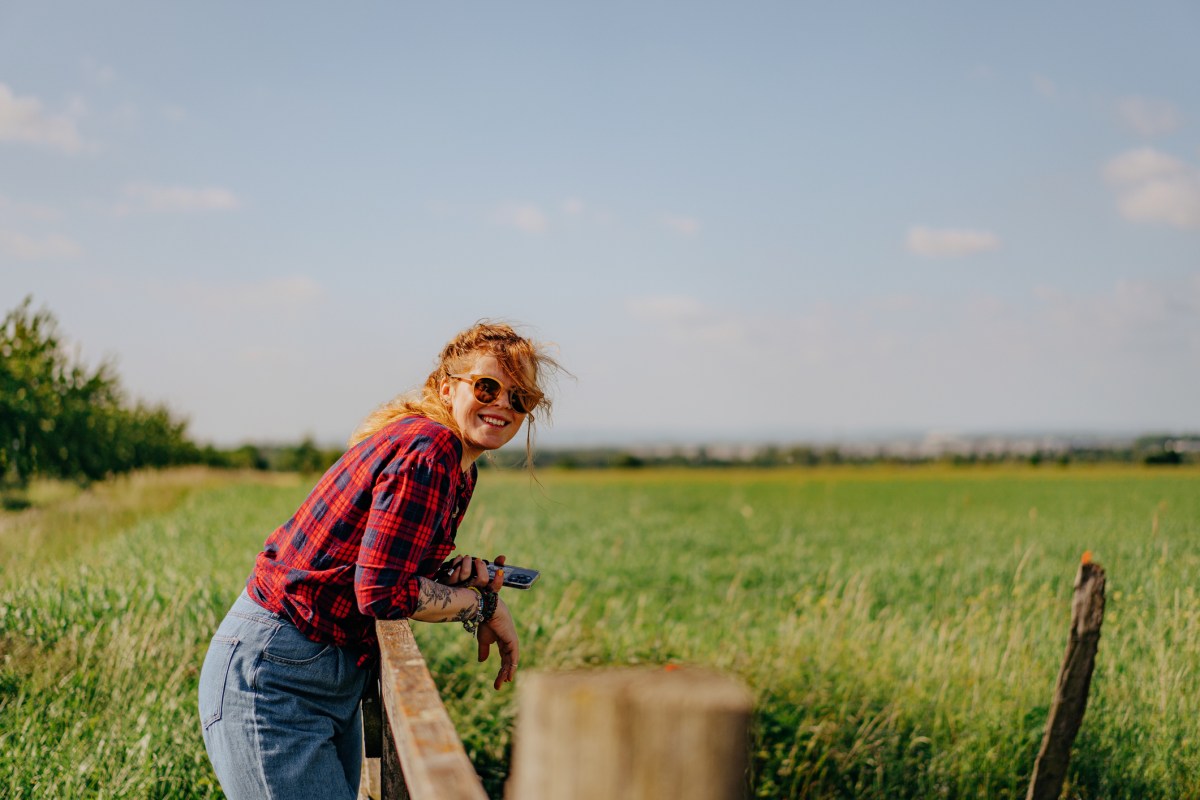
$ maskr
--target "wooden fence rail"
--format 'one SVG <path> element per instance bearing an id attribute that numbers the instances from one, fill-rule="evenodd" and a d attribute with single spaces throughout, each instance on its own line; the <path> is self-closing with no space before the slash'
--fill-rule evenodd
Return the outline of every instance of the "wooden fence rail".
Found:
<path id="1" fill-rule="evenodd" d="M 381 658 L 378 703 L 368 697 L 364 702 L 364 743 L 367 754 L 360 797 L 368 796 L 384 800 L 487 800 L 487 796 L 442 702 L 437 688 L 418 648 L 407 620 L 377 621 Z M 370 757 L 380 753 L 378 762 Z"/>

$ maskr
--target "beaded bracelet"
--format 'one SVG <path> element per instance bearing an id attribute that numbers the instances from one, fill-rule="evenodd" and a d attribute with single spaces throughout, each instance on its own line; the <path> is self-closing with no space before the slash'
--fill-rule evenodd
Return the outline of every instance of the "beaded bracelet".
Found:
<path id="1" fill-rule="evenodd" d="M 470 618 L 464 618 L 462 622 L 464 629 L 470 634 L 475 635 L 480 625 L 488 620 L 484 620 L 485 606 L 485 595 L 478 587 L 470 586 L 468 588 L 477 593 L 478 604 L 476 612 L 474 616 Z"/>
<path id="2" fill-rule="evenodd" d="M 497 611 L 498 601 L 498 594 L 494 592 L 483 592 L 482 596 L 480 624 L 485 624 L 491 620 Z"/>

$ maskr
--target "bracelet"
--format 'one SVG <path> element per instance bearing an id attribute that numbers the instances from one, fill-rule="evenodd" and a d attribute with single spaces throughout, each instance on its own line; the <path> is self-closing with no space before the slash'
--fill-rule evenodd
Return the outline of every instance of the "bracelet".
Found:
<path id="1" fill-rule="evenodd" d="M 498 604 L 498 594 L 494 592 L 484 592 L 482 596 L 480 624 L 485 624 L 493 618 L 497 610 Z"/>
<path id="2" fill-rule="evenodd" d="M 463 619 L 462 623 L 464 630 L 473 635 L 475 635 L 480 625 L 487 621 L 484 617 L 485 609 L 485 595 L 478 587 L 470 586 L 468 588 L 476 592 L 478 605 L 474 616 Z"/>

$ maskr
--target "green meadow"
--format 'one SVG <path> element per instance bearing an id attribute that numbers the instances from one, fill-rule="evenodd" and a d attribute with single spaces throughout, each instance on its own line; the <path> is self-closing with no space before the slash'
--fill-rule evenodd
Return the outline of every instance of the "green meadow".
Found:
<path id="1" fill-rule="evenodd" d="M 1040 467 L 545 471 L 536 484 L 521 472 L 485 470 L 459 539 L 460 550 L 543 570 L 533 590 L 505 593 L 521 631 L 521 671 L 673 663 L 706 665 L 743 680 L 756 697 L 749 783 L 752 797 L 875 798 L 1023 798 L 1066 642 L 1072 584 L 1082 551 L 1090 550 L 1108 573 L 1108 604 L 1090 703 L 1076 746 L 1064 796 L 1076 798 L 1200 798 L 1200 471 L 1185 469 Z M 220 797 L 203 749 L 194 707 L 197 677 L 209 636 L 241 587 L 263 538 L 302 501 L 313 480 L 180 470 L 121 478 L 85 491 L 43 488 L 32 509 L 0 513 L 0 797 Z M 457 626 L 416 625 L 416 634 L 470 755 L 493 797 L 501 796 L 515 714 L 514 691 L 490 689 L 496 666 L 475 664 L 471 639 Z"/>

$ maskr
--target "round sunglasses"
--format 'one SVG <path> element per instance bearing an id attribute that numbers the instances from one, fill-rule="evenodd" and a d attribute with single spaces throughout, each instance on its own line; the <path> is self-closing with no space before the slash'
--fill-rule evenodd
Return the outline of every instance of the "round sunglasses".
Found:
<path id="1" fill-rule="evenodd" d="M 475 399 L 481 403 L 489 405 L 495 402 L 499 398 L 505 387 L 501 382 L 494 378 L 475 374 L 452 374 L 448 377 L 471 383 Z M 541 401 L 544 395 L 540 392 L 515 388 L 509 391 L 509 406 L 518 413 L 527 414 L 534 410 Z"/>

